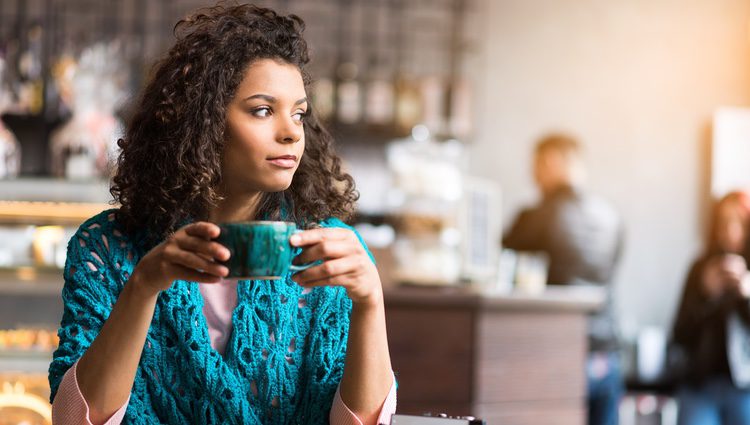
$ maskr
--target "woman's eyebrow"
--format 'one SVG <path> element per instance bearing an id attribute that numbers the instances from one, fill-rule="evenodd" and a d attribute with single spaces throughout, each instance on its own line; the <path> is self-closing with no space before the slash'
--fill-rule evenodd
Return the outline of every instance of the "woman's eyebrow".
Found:
<path id="1" fill-rule="evenodd" d="M 246 101 L 254 99 L 261 99 L 266 101 L 270 103 L 274 103 L 276 102 L 276 98 L 272 96 L 264 94 L 256 94 L 245 98 L 243 101 Z"/>
<path id="2" fill-rule="evenodd" d="M 274 97 L 269 95 L 263 94 L 256 94 L 245 98 L 243 101 L 248 101 L 254 99 L 261 99 L 266 101 L 267 102 L 272 103 L 276 103 L 277 99 Z M 306 97 L 303 97 L 295 102 L 294 105 L 299 105 L 307 102 L 308 101 Z"/>

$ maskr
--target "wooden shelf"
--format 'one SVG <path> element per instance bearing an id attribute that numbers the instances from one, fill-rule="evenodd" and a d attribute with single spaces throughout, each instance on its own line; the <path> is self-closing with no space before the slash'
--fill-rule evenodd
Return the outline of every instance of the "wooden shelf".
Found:
<path id="1" fill-rule="evenodd" d="M 69 180 L 57 178 L 35 178 L 23 177 L 14 179 L 0 179 L 0 200 L 11 201 L 51 202 L 64 203 L 94 203 L 107 204 L 113 198 L 109 192 L 109 181 L 96 179 L 90 180 Z"/>
<path id="2" fill-rule="evenodd" d="M 0 373 L 47 373 L 53 356 L 51 351 L 29 350 L 0 350 Z"/>
<path id="3" fill-rule="evenodd" d="M 73 225 L 77 226 L 90 217 L 113 206 L 105 203 L 74 203 L 52 202 L 30 201 L 0 201 L 0 222 L 10 224 L 35 224 L 42 225 L 46 224 L 69 225 Z"/>
<path id="4" fill-rule="evenodd" d="M 110 202 L 112 198 L 109 192 L 108 182 L 103 180 L 69 180 L 49 178 L 17 178 L 19 179 L 0 180 L 0 223 L 7 224 L 27 224 L 42 225 L 51 224 L 76 226 L 88 218 L 106 209 L 112 208 Z"/>
<path id="5" fill-rule="evenodd" d="M 0 268 L 0 295 L 46 295 L 59 297 L 61 293 L 63 284 L 63 270 L 55 267 L 42 267 L 22 266 L 24 267 Z"/>

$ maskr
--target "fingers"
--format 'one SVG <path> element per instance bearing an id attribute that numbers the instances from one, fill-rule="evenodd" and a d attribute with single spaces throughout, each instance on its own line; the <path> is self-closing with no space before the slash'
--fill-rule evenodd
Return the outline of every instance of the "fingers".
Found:
<path id="1" fill-rule="evenodd" d="M 295 264 L 303 264 L 313 262 L 319 260 L 327 260 L 339 258 L 346 256 L 356 251 L 352 243 L 344 240 L 327 240 L 327 241 L 310 246 L 304 249 L 295 259 Z"/>
<path id="2" fill-rule="evenodd" d="M 743 276 L 742 274 L 734 273 L 728 273 L 724 275 L 724 280 L 732 286 L 735 286 L 740 284 L 742 280 Z"/>
<path id="3" fill-rule="evenodd" d="M 216 259 L 220 261 L 225 261 L 229 259 L 230 255 L 230 251 L 220 243 L 206 240 L 198 237 L 187 235 L 175 237 L 175 240 L 180 248 L 186 251 L 190 251 L 199 254 L 208 258 Z"/>
<path id="4" fill-rule="evenodd" d="M 344 240 L 353 236 L 352 230 L 341 228 L 319 228 L 308 230 L 292 235 L 290 239 L 290 244 L 293 246 L 307 246 L 329 240 Z"/>
<path id="5" fill-rule="evenodd" d="M 212 239 L 216 238 L 220 235 L 221 229 L 216 224 L 208 222 L 197 222 L 184 226 L 183 228 L 188 235 L 204 239 Z"/>
<path id="6" fill-rule="evenodd" d="M 337 284 L 342 285 L 341 278 L 347 276 L 358 274 L 362 266 L 360 257 L 355 257 L 351 256 L 327 261 L 322 264 L 310 268 L 294 275 L 292 279 L 299 284 L 304 286 L 311 285 L 318 286 L 322 284 L 333 284 L 334 280 Z"/>
<path id="7" fill-rule="evenodd" d="M 180 266 L 186 267 L 194 270 L 198 270 L 209 274 L 221 277 L 227 276 L 229 272 L 228 268 L 218 263 L 208 260 L 196 253 L 180 249 L 178 246 L 173 245 L 165 248 L 165 254 L 170 262 Z"/>

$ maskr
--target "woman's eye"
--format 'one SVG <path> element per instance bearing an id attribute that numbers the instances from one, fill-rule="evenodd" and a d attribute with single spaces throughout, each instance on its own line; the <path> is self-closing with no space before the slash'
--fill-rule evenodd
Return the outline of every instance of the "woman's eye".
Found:
<path id="1" fill-rule="evenodd" d="M 271 115 L 271 111 L 270 108 L 266 107 L 260 107 L 262 108 L 257 108 L 251 111 L 252 115 L 256 117 L 267 117 Z"/>
<path id="2" fill-rule="evenodd" d="M 296 122 L 303 122 L 304 120 L 307 116 L 308 115 L 306 111 L 302 111 L 295 113 L 293 116 Z"/>

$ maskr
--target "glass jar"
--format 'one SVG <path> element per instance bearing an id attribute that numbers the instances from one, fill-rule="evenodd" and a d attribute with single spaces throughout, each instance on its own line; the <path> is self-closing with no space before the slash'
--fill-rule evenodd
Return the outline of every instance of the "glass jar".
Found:
<path id="1" fill-rule="evenodd" d="M 17 177 L 20 171 L 21 159 L 21 148 L 19 143 L 15 136 L 3 123 L 0 118 L 0 178 L 12 178 Z"/>

